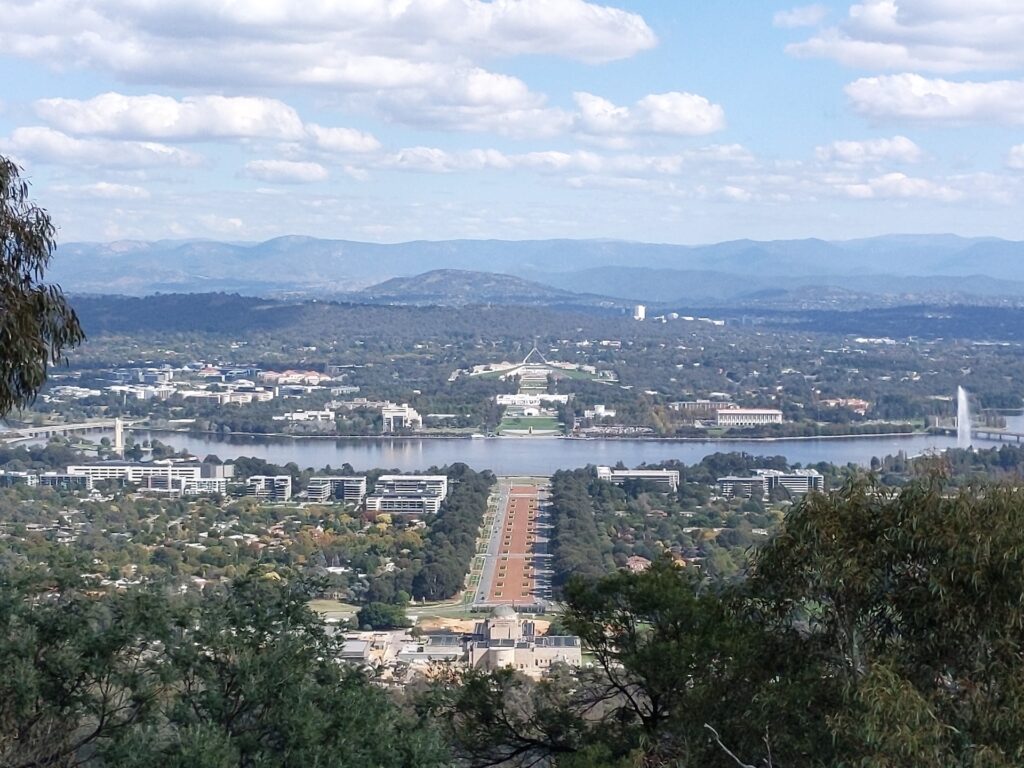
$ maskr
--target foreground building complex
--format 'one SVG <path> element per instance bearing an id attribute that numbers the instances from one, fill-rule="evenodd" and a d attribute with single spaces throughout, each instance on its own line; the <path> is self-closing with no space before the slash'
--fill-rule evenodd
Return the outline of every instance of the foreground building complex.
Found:
<path id="1" fill-rule="evenodd" d="M 402 514 L 436 514 L 448 492 L 448 478 L 444 475 L 382 475 L 376 482 L 373 493 L 366 497 L 366 506 L 368 511 Z"/>
<path id="2" fill-rule="evenodd" d="M 719 494 L 726 498 L 742 497 L 769 500 L 772 491 L 778 488 L 785 488 L 791 496 L 800 496 L 815 491 L 825 491 L 824 477 L 815 469 L 801 469 L 785 472 L 777 470 L 759 469 L 754 476 L 729 476 L 718 478 L 717 483 Z"/>
<path id="3" fill-rule="evenodd" d="M 65 475 L 90 478 L 93 483 L 100 480 L 115 480 L 140 486 L 151 490 L 188 495 L 211 493 L 226 494 L 228 481 L 233 475 L 233 465 L 223 464 L 161 460 L 149 462 L 134 462 L 116 460 L 69 466 Z M 51 484 L 57 486 L 66 485 L 71 481 L 55 479 Z"/>
<path id="4" fill-rule="evenodd" d="M 574 636 L 537 636 L 534 622 L 519 618 L 511 606 L 503 605 L 495 608 L 490 617 L 484 621 L 477 623 L 468 648 L 468 662 L 471 667 L 486 670 L 494 670 L 510 667 L 527 673 L 541 674 L 557 662 L 577 667 L 582 663 L 580 639 Z"/>
<path id="5" fill-rule="evenodd" d="M 678 490 L 680 476 L 678 470 L 658 469 L 647 469 L 625 470 L 615 469 L 605 466 L 599 466 L 596 471 L 598 479 L 605 480 L 620 485 L 630 480 L 642 481 L 654 484 L 661 490 L 673 492 Z"/>
<path id="6" fill-rule="evenodd" d="M 363 476 L 313 476 L 308 482 L 306 495 L 309 500 L 322 503 L 334 500 L 349 502 L 359 505 L 363 502 L 367 492 L 367 478 Z"/>

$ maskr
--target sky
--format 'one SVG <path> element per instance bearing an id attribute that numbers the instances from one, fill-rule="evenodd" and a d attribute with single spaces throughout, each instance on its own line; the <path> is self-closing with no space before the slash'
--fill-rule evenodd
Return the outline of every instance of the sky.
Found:
<path id="1" fill-rule="evenodd" d="M 36 200 L 53 214 L 62 241 L 203 238 L 250 242 L 290 234 L 380 242 L 466 238 L 609 238 L 652 242 L 703 243 L 743 238 L 854 238 L 881 234 L 942 232 L 1024 238 L 1024 0 L 869 0 L 793 5 L 765 0 L 621 0 L 607 5 L 583 0 L 0 0 L 0 151 L 23 166 Z"/>

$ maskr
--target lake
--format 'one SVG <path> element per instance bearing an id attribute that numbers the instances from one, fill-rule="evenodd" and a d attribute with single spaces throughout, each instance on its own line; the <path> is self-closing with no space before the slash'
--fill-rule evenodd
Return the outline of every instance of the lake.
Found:
<path id="1" fill-rule="evenodd" d="M 735 451 L 764 456 L 783 455 L 789 463 L 811 464 L 823 461 L 841 465 L 849 463 L 868 466 L 872 458 L 904 452 L 913 455 L 955 447 L 955 436 L 923 435 L 819 439 L 671 441 L 661 440 L 581 440 L 539 437 L 465 438 L 343 438 L 339 439 L 263 437 L 234 435 L 227 436 L 132 430 L 135 441 L 156 439 L 179 450 L 186 450 L 201 458 L 213 453 L 223 460 L 240 456 L 258 457 L 278 465 L 294 462 L 303 468 L 339 467 L 346 462 L 359 471 L 382 467 L 414 472 L 461 461 L 476 469 L 490 469 L 498 474 L 550 474 L 559 469 L 568 469 L 593 464 L 613 464 L 620 461 L 631 467 L 673 459 L 692 464 L 713 453 Z M 998 446 L 999 442 L 977 441 L 979 446 Z M 104 433 L 92 433 L 91 439 L 98 440 Z"/>

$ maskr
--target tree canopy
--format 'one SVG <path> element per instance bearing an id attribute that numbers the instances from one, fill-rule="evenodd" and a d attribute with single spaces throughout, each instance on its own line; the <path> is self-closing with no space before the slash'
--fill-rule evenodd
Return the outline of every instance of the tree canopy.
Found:
<path id="1" fill-rule="evenodd" d="M 533 684 L 509 671 L 487 674 L 471 671 L 428 702 L 468 765 L 651 766 L 804 766 L 873 768 L 943 766 L 1002 768 L 1024 764 L 1024 608 L 1024 490 L 999 484 L 960 489 L 933 475 L 893 492 L 862 478 L 830 495 L 810 495 L 788 514 L 777 537 L 755 554 L 747 580 L 723 586 L 663 558 L 642 574 L 618 573 L 598 579 L 571 578 L 566 586 L 563 624 L 581 637 L 594 662 L 563 685 L 556 679 Z"/>
<path id="2" fill-rule="evenodd" d="M 7 158 L 0 156 L 0 415 L 32 401 L 45 382 L 48 366 L 61 360 L 65 351 L 78 345 L 85 337 L 78 318 L 59 286 L 43 282 L 44 274 L 54 252 L 56 229 L 48 213 L 30 200 L 28 183 L 22 178 L 20 168 Z"/>

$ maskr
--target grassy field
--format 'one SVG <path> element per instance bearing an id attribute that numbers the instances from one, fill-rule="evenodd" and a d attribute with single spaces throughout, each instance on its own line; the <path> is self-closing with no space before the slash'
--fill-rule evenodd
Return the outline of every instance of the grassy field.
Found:
<path id="1" fill-rule="evenodd" d="M 336 600 L 324 599 L 314 599 L 309 602 L 309 607 L 314 611 L 321 614 L 326 618 L 343 619 L 354 615 L 358 610 L 358 606 L 345 603 Z"/>

